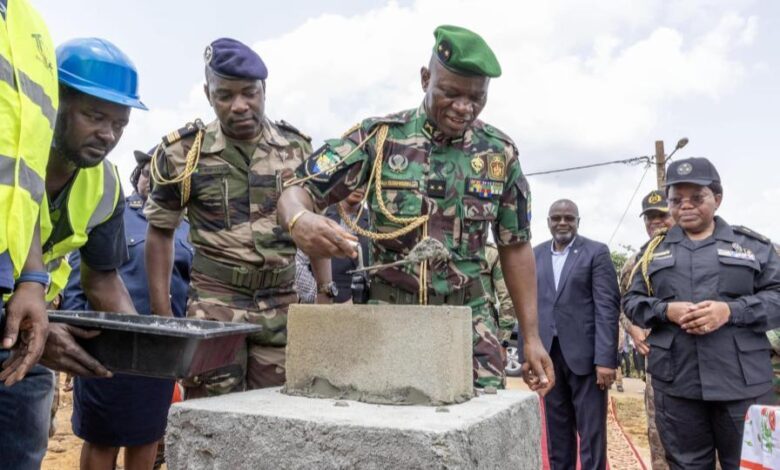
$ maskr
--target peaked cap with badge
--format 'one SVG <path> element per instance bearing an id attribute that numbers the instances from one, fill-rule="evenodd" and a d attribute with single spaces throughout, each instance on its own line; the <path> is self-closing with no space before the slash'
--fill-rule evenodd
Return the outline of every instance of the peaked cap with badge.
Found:
<path id="1" fill-rule="evenodd" d="M 424 105 L 385 116 L 364 119 L 340 138 L 330 139 L 298 168 L 292 184 L 300 184 L 310 195 L 318 211 L 338 202 L 355 190 L 368 185 L 365 198 L 371 211 L 369 230 L 353 230 L 371 240 L 371 264 L 391 264 L 405 258 L 411 248 L 427 237 L 440 241 L 452 256 L 451 260 L 435 260 L 385 268 L 371 272 L 368 301 L 400 304 L 469 305 L 474 321 L 474 379 L 478 386 L 503 386 L 503 365 L 495 320 L 481 278 L 487 266 L 485 244 L 490 230 L 499 247 L 530 241 L 530 190 L 520 167 L 518 152 L 511 137 L 476 118 L 460 136 L 446 136 L 436 125 Z M 502 71 L 495 55 L 480 36 L 464 28 L 453 26 L 436 27 L 433 53 L 446 68 L 462 76 L 498 77 Z"/>
<path id="2" fill-rule="evenodd" d="M 653 211 L 658 211 L 668 213 L 669 211 L 667 198 L 664 192 L 657 190 L 653 190 L 642 198 L 642 210 L 639 216 L 642 217 L 648 212 Z"/>
<path id="3" fill-rule="evenodd" d="M 675 184 L 688 183 L 704 186 L 706 186 L 714 182 L 719 183 L 721 182 L 719 174 L 716 168 L 707 158 L 699 157 L 693 157 L 672 162 L 667 169 L 665 186 L 668 187 Z"/>

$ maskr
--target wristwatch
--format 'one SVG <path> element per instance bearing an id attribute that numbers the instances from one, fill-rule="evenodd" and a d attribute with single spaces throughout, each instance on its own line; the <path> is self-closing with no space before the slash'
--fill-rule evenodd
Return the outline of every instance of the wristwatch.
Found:
<path id="1" fill-rule="evenodd" d="M 317 294 L 323 294 L 331 298 L 335 298 L 338 294 L 338 289 L 335 282 L 331 281 L 331 282 L 322 285 L 318 285 Z"/>

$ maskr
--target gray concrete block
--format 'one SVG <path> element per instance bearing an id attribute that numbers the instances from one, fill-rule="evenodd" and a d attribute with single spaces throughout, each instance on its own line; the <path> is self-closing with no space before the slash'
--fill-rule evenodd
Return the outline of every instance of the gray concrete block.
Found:
<path id="1" fill-rule="evenodd" d="M 473 395 L 471 314 L 469 307 L 394 305 L 314 305 L 296 304 L 289 309 L 285 392 L 294 395 L 323 398 L 342 398 L 372 403 L 395 404 L 427 404 L 434 405 L 458 403 L 469 399 Z"/>
<path id="2" fill-rule="evenodd" d="M 427 406 L 395 406 L 289 396 L 274 388 L 182 402 L 171 407 L 166 438 L 166 459 L 170 469 L 440 469 L 505 469 L 520 470 L 541 468 L 539 399 L 533 393 L 517 391 L 500 391 L 495 395 L 481 395 L 463 403 L 439 408 Z"/>

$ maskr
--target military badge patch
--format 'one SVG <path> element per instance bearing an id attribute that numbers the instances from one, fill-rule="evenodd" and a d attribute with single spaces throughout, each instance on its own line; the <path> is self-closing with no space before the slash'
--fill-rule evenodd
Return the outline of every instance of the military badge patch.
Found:
<path id="1" fill-rule="evenodd" d="M 691 164 L 686 162 L 679 165 L 677 169 L 677 174 L 681 176 L 684 176 L 689 174 L 692 172 L 693 168 Z"/>
<path id="2" fill-rule="evenodd" d="M 393 172 L 400 173 L 406 170 L 408 166 L 408 162 L 407 158 L 403 155 L 399 154 L 393 154 L 388 160 L 388 165 Z"/>
<path id="3" fill-rule="evenodd" d="M 444 198 L 446 195 L 446 180 L 429 180 L 427 186 L 427 194 L 431 197 L 440 198 Z"/>
<path id="4" fill-rule="evenodd" d="M 648 197 L 647 202 L 650 204 L 655 204 L 660 203 L 662 199 L 661 195 L 655 192 L 654 192 Z"/>
<path id="5" fill-rule="evenodd" d="M 484 162 L 481 157 L 477 156 L 473 157 L 470 163 L 472 168 L 475 173 L 481 173 L 484 167 Z"/>
<path id="6" fill-rule="evenodd" d="M 489 157 L 489 169 L 488 174 L 491 179 L 503 180 L 505 176 L 505 160 L 503 155 L 499 154 L 494 154 Z"/>
<path id="7" fill-rule="evenodd" d="M 341 160 L 340 156 L 331 150 L 326 148 L 324 151 L 311 157 L 307 161 L 306 165 L 307 175 L 318 175 L 331 176 Z"/>
<path id="8" fill-rule="evenodd" d="M 496 181 L 488 179 L 471 178 L 467 178 L 466 185 L 466 194 L 475 196 L 484 199 L 490 199 L 502 195 L 504 188 L 504 183 L 500 181 Z"/>

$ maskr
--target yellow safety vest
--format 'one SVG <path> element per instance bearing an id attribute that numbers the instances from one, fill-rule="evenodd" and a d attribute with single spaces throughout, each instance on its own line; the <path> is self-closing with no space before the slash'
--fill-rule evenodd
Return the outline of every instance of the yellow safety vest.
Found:
<path id="1" fill-rule="evenodd" d="M 0 253 L 8 252 L 14 267 L 14 277 L 18 276 L 26 260 L 44 192 L 45 171 L 55 124 L 58 104 L 58 84 L 56 60 L 53 46 L 44 22 L 26 0 L 8 0 L 5 20 L 0 14 Z"/>
<path id="2" fill-rule="evenodd" d="M 68 254 L 86 244 L 90 230 L 108 219 L 115 211 L 120 196 L 120 181 L 116 167 L 105 159 L 101 164 L 91 168 L 80 169 L 76 175 L 69 192 L 60 219 L 67 217 L 72 232 L 70 236 L 51 245 L 47 243 L 53 229 L 49 214 L 48 199 L 43 199 L 41 218 L 41 235 L 44 247 L 43 261 L 51 275 L 51 284 L 46 296 L 47 301 L 51 300 L 66 286 L 71 269 L 67 259 Z"/>

